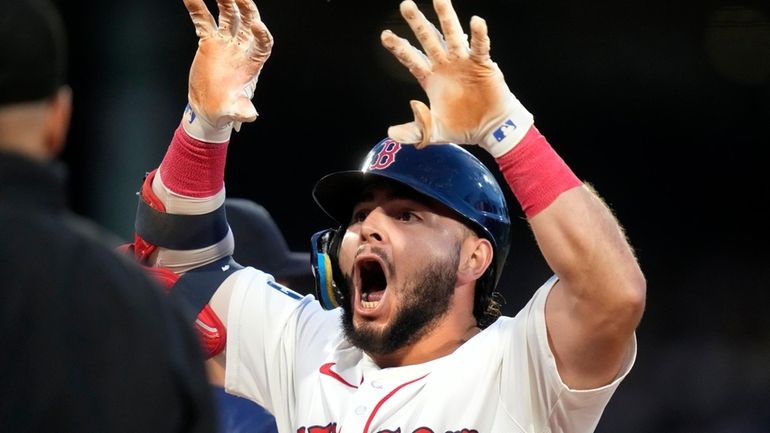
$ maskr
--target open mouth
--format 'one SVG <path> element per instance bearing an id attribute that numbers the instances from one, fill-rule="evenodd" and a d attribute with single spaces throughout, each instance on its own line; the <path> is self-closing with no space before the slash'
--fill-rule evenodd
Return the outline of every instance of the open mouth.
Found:
<path id="1" fill-rule="evenodd" d="M 360 278 L 360 299 L 363 309 L 370 310 L 377 308 L 385 292 L 387 281 L 381 264 L 378 260 L 372 259 L 364 259 L 358 263 L 358 271 Z"/>

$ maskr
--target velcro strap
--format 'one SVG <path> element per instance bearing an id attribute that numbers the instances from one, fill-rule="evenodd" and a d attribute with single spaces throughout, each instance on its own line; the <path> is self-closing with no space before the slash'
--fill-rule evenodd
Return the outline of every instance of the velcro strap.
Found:
<path id="1" fill-rule="evenodd" d="M 243 268 L 243 267 L 228 256 L 209 264 L 187 272 L 178 279 L 170 293 L 170 296 L 176 298 L 180 303 L 186 307 L 184 312 L 188 319 L 189 323 L 193 323 L 200 312 L 209 302 L 212 296 L 224 281 L 228 277 L 234 272 Z"/>
<path id="2" fill-rule="evenodd" d="M 209 213 L 197 215 L 184 215 L 165 213 L 152 208 L 140 196 L 135 221 L 135 232 L 144 240 L 156 246 L 177 250 L 187 250 L 203 248 L 220 242 L 227 234 L 229 229 L 224 205 Z"/>

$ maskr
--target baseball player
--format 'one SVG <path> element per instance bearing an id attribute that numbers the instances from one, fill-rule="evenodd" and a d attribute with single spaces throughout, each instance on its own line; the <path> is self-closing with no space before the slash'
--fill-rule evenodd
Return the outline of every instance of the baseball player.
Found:
<path id="1" fill-rule="evenodd" d="M 260 72 L 271 52 L 273 39 L 251 0 L 220 1 L 217 21 L 201 0 L 184 0 L 200 39 L 189 77 L 189 105 L 159 168 L 145 178 L 138 211 L 136 249 L 148 265 L 170 268 L 183 278 L 202 269 L 221 276 L 216 284 L 198 285 L 190 298 L 208 355 L 228 392 L 254 400 L 274 414 L 280 432 L 314 433 L 351 432 L 593 432 L 609 399 L 632 366 L 636 354 L 635 331 L 644 310 L 646 282 L 621 228 L 602 200 L 572 172 L 535 127 L 533 117 L 509 90 L 501 71 L 490 58 L 490 44 L 484 19 L 472 17 L 468 38 L 448 0 L 434 0 L 440 30 L 430 23 L 411 0 L 402 1 L 400 11 L 419 41 L 422 51 L 386 29 L 381 36 L 383 45 L 413 74 L 427 94 L 429 105 L 413 100 L 414 121 L 388 128 L 388 136 L 369 150 L 361 169 L 330 174 L 314 185 L 313 198 L 339 225 L 312 236 L 318 297 L 299 295 L 260 270 L 229 262 L 233 239 L 224 219 L 224 164 L 231 131 L 258 117 L 251 99 Z M 491 172 L 460 144 L 479 145 L 493 156 L 527 218 L 543 255 L 554 272 L 515 317 L 501 317 L 494 294 L 510 245 L 510 219 L 503 193 Z"/>

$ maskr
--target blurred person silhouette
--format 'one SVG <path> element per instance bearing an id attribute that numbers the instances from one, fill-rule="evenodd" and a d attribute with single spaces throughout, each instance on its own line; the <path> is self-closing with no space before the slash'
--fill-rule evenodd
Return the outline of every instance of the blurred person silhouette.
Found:
<path id="1" fill-rule="evenodd" d="M 0 333 L 0 344 L 5 352 L 0 358 L 0 432 L 215 432 L 214 406 L 194 332 L 179 310 L 135 264 L 111 250 L 118 238 L 68 209 L 65 190 L 66 168 L 57 158 L 64 146 L 70 121 L 72 95 L 66 83 L 66 42 L 63 22 L 55 6 L 46 0 L 6 0 L 0 18 L 0 206 Z"/>
<path id="2" fill-rule="evenodd" d="M 243 198 L 226 198 L 225 203 L 227 218 L 234 235 L 235 241 L 233 256 L 234 260 L 244 266 L 250 266 L 261 269 L 275 277 L 276 281 L 302 294 L 311 294 L 314 290 L 314 279 L 310 262 L 311 258 L 310 251 L 295 252 L 291 251 L 281 229 L 267 209 L 263 206 L 249 199 Z"/>

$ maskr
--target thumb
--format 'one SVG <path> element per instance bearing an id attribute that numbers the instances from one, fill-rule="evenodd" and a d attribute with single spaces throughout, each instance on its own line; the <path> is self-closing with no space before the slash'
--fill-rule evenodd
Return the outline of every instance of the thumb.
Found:
<path id="1" fill-rule="evenodd" d="M 388 130 L 388 136 L 401 143 L 415 144 L 418 149 L 424 147 L 430 141 L 432 126 L 432 115 L 429 108 L 423 103 L 413 99 L 410 103 L 415 119 L 414 121 L 403 124 L 391 126 Z"/>
<path id="2" fill-rule="evenodd" d="M 399 143 L 410 144 L 419 143 L 421 140 L 421 131 L 414 121 L 405 124 L 390 126 L 388 129 L 387 135 Z"/>
<path id="3" fill-rule="evenodd" d="M 258 114 L 253 104 L 250 100 L 245 97 L 240 97 L 236 102 L 234 106 L 234 112 L 232 116 L 233 120 L 240 122 L 246 122 L 244 123 L 252 122 L 257 119 Z"/>

